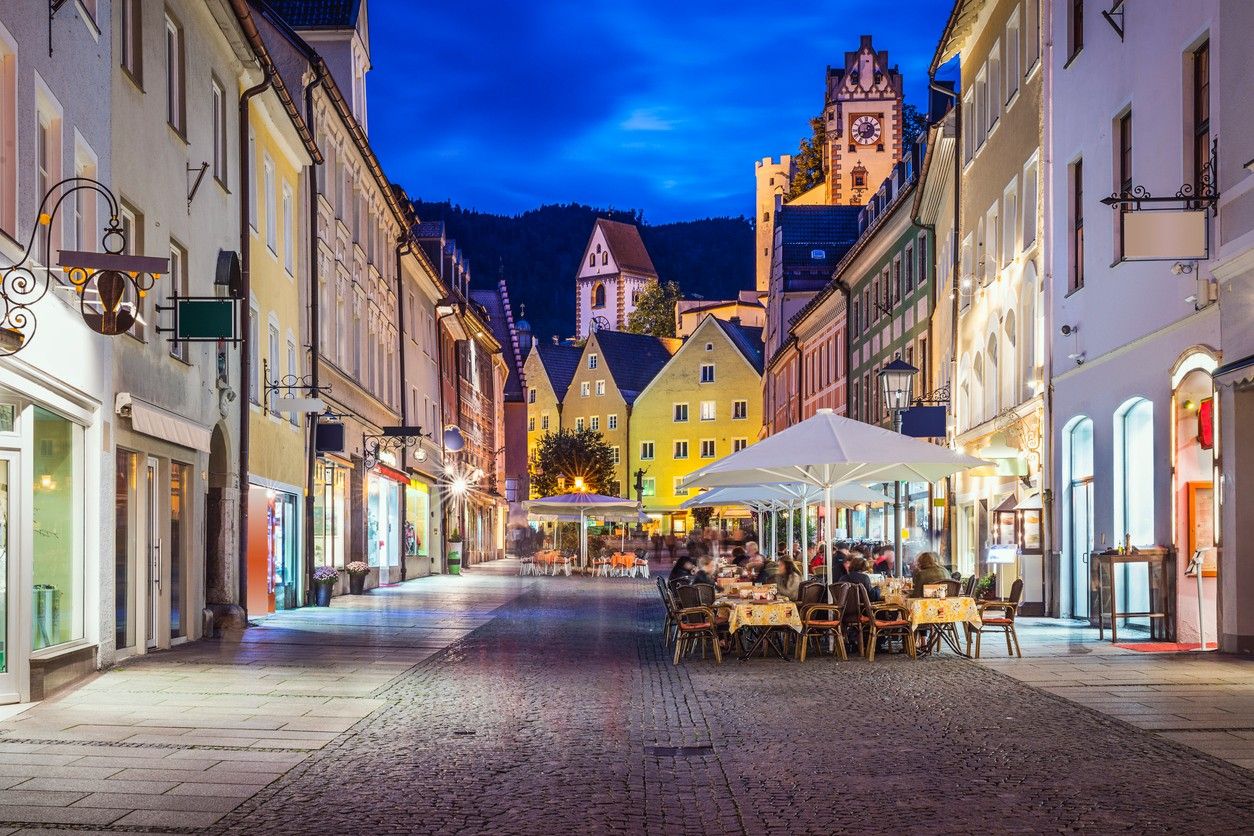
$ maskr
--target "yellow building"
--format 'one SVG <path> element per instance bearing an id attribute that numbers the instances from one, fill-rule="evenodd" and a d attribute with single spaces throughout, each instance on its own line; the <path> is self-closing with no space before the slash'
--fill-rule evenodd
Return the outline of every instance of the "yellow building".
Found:
<path id="1" fill-rule="evenodd" d="M 698 468 L 742 448 L 758 438 L 763 423 L 761 391 L 762 363 L 762 329 L 707 316 L 635 399 L 631 420 L 631 468 L 644 468 L 644 510 L 660 519 L 663 532 L 688 530 L 688 513 L 677 509 L 689 494 L 678 489 L 679 481 Z"/>
<path id="2" fill-rule="evenodd" d="M 248 549 L 248 613 L 257 615 L 302 604 L 302 539 L 307 454 L 305 414 L 280 411 L 280 397 L 287 392 L 267 390 L 267 384 L 292 383 L 307 373 L 302 301 L 309 271 L 301 243 L 306 219 L 304 177 L 317 147 L 303 141 L 293 113 L 278 92 L 271 91 L 253 100 L 250 110 L 248 153 L 250 241 L 252 375 L 247 387 L 250 422 Z M 306 397 L 306 391 L 291 390 L 293 396 Z"/>
<path id="3" fill-rule="evenodd" d="M 582 349 L 576 346 L 550 343 L 533 343 L 524 364 L 524 376 L 528 387 L 526 393 L 527 421 L 527 462 L 532 460 L 539 440 L 549 432 L 555 432 L 561 428 L 561 404 L 582 356 Z"/>

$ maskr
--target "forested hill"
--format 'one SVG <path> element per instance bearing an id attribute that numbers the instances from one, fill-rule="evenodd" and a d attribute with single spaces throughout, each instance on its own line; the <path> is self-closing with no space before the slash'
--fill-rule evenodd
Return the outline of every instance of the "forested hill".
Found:
<path id="1" fill-rule="evenodd" d="M 526 315 L 539 339 L 548 339 L 551 335 L 570 336 L 574 331 L 574 288 L 577 266 L 596 218 L 600 217 L 640 224 L 640 214 L 627 211 L 601 210 L 580 204 L 548 205 L 514 216 L 502 216 L 466 209 L 447 203 L 414 202 L 421 220 L 444 220 L 449 234 L 470 260 L 473 288 L 492 288 L 501 274 L 506 278 L 516 317 L 521 303 L 526 305 Z M 754 231 L 749 218 L 708 218 L 656 226 L 641 224 L 642 235 L 661 279 L 677 281 L 686 297 L 732 298 L 738 290 L 754 287 Z"/>

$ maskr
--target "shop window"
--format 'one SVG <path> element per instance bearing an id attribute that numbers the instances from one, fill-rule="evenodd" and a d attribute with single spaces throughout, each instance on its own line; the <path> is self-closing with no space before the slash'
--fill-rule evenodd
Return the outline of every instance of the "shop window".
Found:
<path id="1" fill-rule="evenodd" d="M 137 533 L 137 517 L 136 454 L 118 449 L 115 461 L 115 522 L 114 551 L 115 647 L 119 649 L 134 647 L 135 643 L 135 582 L 133 564 L 131 560 Z"/>
<path id="2" fill-rule="evenodd" d="M 340 567 L 345 566 L 345 552 L 347 545 L 345 534 L 348 469 L 334 463 L 323 461 L 316 468 L 316 490 L 314 506 L 314 538 L 315 564 Z"/>
<path id="3" fill-rule="evenodd" d="M 65 418 L 40 407 L 33 407 L 33 504 L 34 536 L 31 543 L 33 574 L 33 649 L 37 650 L 83 638 L 83 572 L 81 502 L 81 429 Z"/>
<path id="4" fill-rule="evenodd" d="M 1115 418 L 1115 527 L 1118 534 L 1118 542 L 1122 542 L 1125 534 L 1129 536 L 1134 547 L 1155 545 L 1153 406 L 1149 400 L 1137 397 L 1127 401 L 1117 412 Z"/>
<path id="5" fill-rule="evenodd" d="M 188 577 L 187 565 L 191 533 L 191 465 L 171 461 L 169 492 L 170 513 L 168 550 L 170 561 L 170 637 L 175 638 L 185 636 L 187 628 L 187 617 L 186 584 Z"/>

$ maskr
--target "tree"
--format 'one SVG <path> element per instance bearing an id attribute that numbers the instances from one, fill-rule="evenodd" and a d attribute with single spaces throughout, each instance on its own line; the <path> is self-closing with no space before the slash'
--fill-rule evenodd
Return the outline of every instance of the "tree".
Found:
<path id="1" fill-rule="evenodd" d="M 902 111 L 903 147 L 907 148 L 921 135 L 926 131 L 929 125 L 927 116 L 923 113 L 913 104 L 905 104 Z"/>
<path id="2" fill-rule="evenodd" d="M 800 142 L 799 149 L 794 158 L 795 171 L 786 200 L 791 200 L 823 182 L 825 178 L 824 163 L 824 156 L 826 145 L 826 123 L 822 116 L 810 119 L 812 138 L 803 138 Z"/>
<path id="3" fill-rule="evenodd" d="M 712 519 L 714 509 L 710 507 L 701 507 L 693 510 L 692 513 L 694 520 L 694 525 L 698 528 L 704 528 L 709 527 Z"/>
<path id="4" fill-rule="evenodd" d="M 530 482 L 540 496 L 548 496 L 572 489 L 576 479 L 581 477 L 587 492 L 618 496 L 619 486 L 616 479 L 612 448 L 605 441 L 601 433 L 595 431 L 562 429 L 545 434 L 540 440 L 530 463 Z"/>
<path id="5" fill-rule="evenodd" d="M 657 337 L 675 337 L 675 307 L 681 296 L 679 286 L 671 280 L 663 284 L 655 279 L 649 279 L 637 297 L 635 309 L 629 315 L 626 330 L 631 333 L 651 335 Z"/>

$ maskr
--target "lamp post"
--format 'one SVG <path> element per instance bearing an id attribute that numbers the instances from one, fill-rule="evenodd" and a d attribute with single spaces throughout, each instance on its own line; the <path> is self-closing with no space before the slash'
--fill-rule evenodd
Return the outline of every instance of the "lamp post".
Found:
<path id="1" fill-rule="evenodd" d="M 913 400 L 914 379 L 919 370 L 898 357 L 880 370 L 879 375 L 884 403 L 892 414 L 894 431 L 900 434 L 902 430 L 903 414 Z M 894 480 L 894 528 L 893 537 L 895 561 L 898 577 L 902 575 L 903 564 L 902 543 L 901 535 L 903 514 L 901 482 Z"/>

